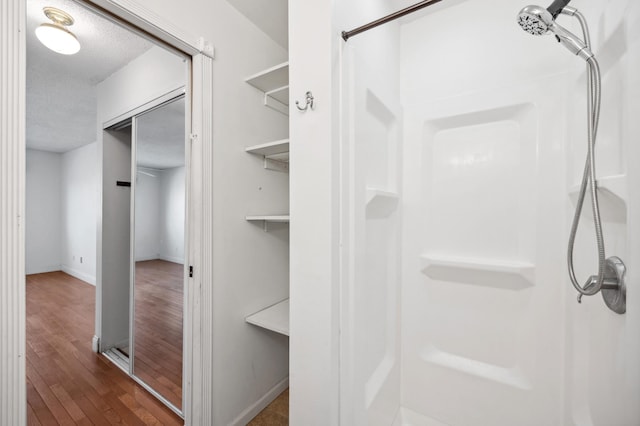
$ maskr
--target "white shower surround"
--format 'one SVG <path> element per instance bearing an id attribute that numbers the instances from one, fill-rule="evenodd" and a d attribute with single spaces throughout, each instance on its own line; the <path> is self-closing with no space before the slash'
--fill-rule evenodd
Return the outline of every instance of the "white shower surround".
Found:
<path id="1" fill-rule="evenodd" d="M 348 40 L 341 52 L 342 159 L 343 189 L 342 220 L 341 425 L 529 425 L 552 424 L 593 425 L 634 424 L 640 421 L 640 372 L 634 360 L 640 359 L 640 294 L 634 290 L 640 252 L 640 211 L 639 194 L 640 174 L 627 165 L 627 158 L 638 158 L 640 149 L 632 143 L 640 134 L 640 128 L 631 118 L 640 115 L 640 66 L 638 21 L 640 9 L 634 2 L 575 2 L 589 21 L 595 53 L 603 69 L 603 97 L 601 125 L 597 145 L 597 161 L 607 254 L 621 256 L 628 268 L 627 314 L 620 316 L 608 310 L 598 294 L 578 305 L 566 271 L 566 244 L 586 151 L 586 93 L 585 64 L 548 38 L 526 35 L 516 24 L 516 13 L 525 5 L 506 0 L 443 2 L 400 22 L 393 23 Z M 337 19 L 347 30 L 398 8 L 393 1 L 361 1 L 338 7 Z M 581 281 L 597 271 L 596 252 L 590 209 L 586 206 L 576 246 L 576 267 Z M 559 18 L 574 32 L 579 32 L 578 24 L 563 16 Z"/>

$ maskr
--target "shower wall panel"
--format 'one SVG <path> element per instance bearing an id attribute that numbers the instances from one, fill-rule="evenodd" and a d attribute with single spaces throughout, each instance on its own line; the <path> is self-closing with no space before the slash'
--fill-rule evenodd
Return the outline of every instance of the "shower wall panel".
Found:
<path id="1" fill-rule="evenodd" d="M 561 179 L 563 168 L 556 151 L 548 141 L 561 137 L 561 132 L 545 130 L 540 124 L 563 114 L 558 100 L 540 95 L 542 88 L 555 85 L 550 79 L 500 91 L 482 92 L 427 103 L 417 96 L 405 98 L 405 127 L 404 176 L 406 204 L 403 240 L 405 250 L 403 276 L 402 404 L 405 409 L 448 424 L 534 425 L 556 423 L 561 415 L 561 386 L 557 378 L 561 371 L 562 290 L 558 285 L 563 249 L 559 236 L 564 220 L 562 214 L 549 214 L 562 211 L 562 197 L 554 187 L 554 180 Z"/>
<path id="2" fill-rule="evenodd" d="M 403 25 L 401 40 L 401 98 L 404 114 L 402 321 L 402 409 L 397 424 L 494 425 L 525 425 L 560 424 L 562 419 L 563 323 L 563 275 L 565 199 L 561 183 L 565 172 L 562 124 L 566 115 L 564 87 L 566 60 L 554 46 L 533 46 L 529 52 L 518 47 L 528 37 L 516 26 L 513 2 L 495 0 L 489 5 L 466 1 L 428 13 Z"/>
<path id="3" fill-rule="evenodd" d="M 344 294 L 342 340 L 342 362 L 348 372 L 343 383 L 344 405 L 341 424 L 388 426 L 393 422 L 400 405 L 400 264 L 402 252 L 400 241 L 401 198 L 400 157 L 402 118 L 398 90 L 392 90 L 394 81 L 398 82 L 398 63 L 390 61 L 385 55 L 373 55 L 360 44 L 354 43 L 343 50 L 343 70 L 344 86 L 343 107 L 349 119 L 343 137 L 343 164 L 345 168 L 345 191 L 343 199 L 345 211 L 343 234 L 345 253 L 343 268 L 346 284 Z M 376 37 L 393 37 L 392 28 L 387 28 L 385 33 Z M 385 42 L 374 36 L 366 42 Z"/>
<path id="4" fill-rule="evenodd" d="M 599 199 L 605 239 L 606 256 L 618 256 L 625 262 L 627 269 L 627 312 L 623 315 L 615 314 L 605 306 L 601 296 L 585 297 L 582 304 L 576 304 L 576 294 L 567 278 L 562 281 L 566 292 L 567 329 L 565 380 L 566 384 L 565 425 L 631 425 L 640 423 L 640 368 L 637 361 L 640 357 L 640 294 L 637 290 L 640 264 L 640 176 L 635 162 L 640 154 L 637 142 L 640 136 L 640 124 L 637 119 L 640 113 L 640 33 L 637 28 L 640 21 L 640 5 L 636 0 L 612 2 L 591 1 L 576 4 L 587 18 L 590 26 L 593 50 L 600 64 L 602 75 L 602 101 L 600 122 L 596 144 L 596 159 Z M 574 211 L 587 150 L 586 120 L 587 92 L 585 64 L 575 60 L 570 71 L 571 79 L 567 86 L 571 94 L 568 100 L 571 113 L 567 125 L 568 169 L 566 179 L 568 211 Z M 597 253 L 592 215 L 588 197 L 581 218 L 574 258 L 579 283 L 585 282 L 588 276 L 597 272 Z"/>
<path id="5" fill-rule="evenodd" d="M 541 425 L 632 425 L 640 420 L 640 291 L 636 291 L 640 254 L 640 170 L 631 162 L 639 156 L 640 108 L 640 2 L 604 2 L 586 0 L 578 5 L 591 25 L 594 49 L 604 72 L 602 118 L 597 147 L 598 181 L 608 256 L 619 255 L 627 265 L 627 314 L 620 316 L 608 310 L 598 294 L 578 304 L 567 275 L 566 246 L 586 149 L 586 81 L 584 61 L 570 54 L 551 37 L 530 37 L 514 22 L 522 5 L 509 0 L 450 0 L 401 19 L 398 38 L 396 23 L 360 35 L 343 46 L 341 90 L 342 120 L 342 212 L 341 425 L 389 424 L 389 415 L 396 409 L 394 426 Z M 576 268 L 581 281 L 596 271 L 596 253 L 590 209 L 587 204 L 576 244 Z M 564 15 L 559 18 L 573 32 L 581 32 L 577 23 Z M 393 68 L 397 57 L 401 69 Z"/>

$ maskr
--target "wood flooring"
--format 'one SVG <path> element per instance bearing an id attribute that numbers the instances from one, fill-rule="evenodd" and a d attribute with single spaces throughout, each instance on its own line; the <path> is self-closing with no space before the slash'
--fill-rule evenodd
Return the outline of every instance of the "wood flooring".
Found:
<path id="1" fill-rule="evenodd" d="M 134 374 L 141 379 L 177 407 L 181 409 L 182 391 L 183 299 L 183 265 L 162 260 L 136 262 L 135 307 Z"/>
<path id="2" fill-rule="evenodd" d="M 289 426 L 289 389 L 287 389 L 276 398 L 276 399 L 257 415 L 254 419 L 249 422 L 247 426 Z"/>
<path id="3" fill-rule="evenodd" d="M 95 287 L 60 272 L 27 276 L 26 291 L 26 323 L 27 417 L 29 425 L 178 425 L 183 424 L 182 420 L 105 358 L 91 351 L 91 340 L 94 333 Z"/>

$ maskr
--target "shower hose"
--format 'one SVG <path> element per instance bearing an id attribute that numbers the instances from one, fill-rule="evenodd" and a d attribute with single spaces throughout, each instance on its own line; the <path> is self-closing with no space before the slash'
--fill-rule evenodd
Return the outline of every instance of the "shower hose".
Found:
<path id="1" fill-rule="evenodd" d="M 595 160 L 595 144 L 599 121 L 601 98 L 601 80 L 599 64 L 594 56 L 587 60 L 587 81 L 588 91 L 587 95 L 588 111 L 588 152 L 577 202 L 568 243 L 567 258 L 568 271 L 572 284 L 579 293 L 578 299 L 579 303 L 583 295 L 591 296 L 599 292 L 602 288 L 605 278 L 606 257 L 598 199 Z M 582 287 L 576 278 L 573 256 L 576 236 L 588 186 L 590 191 L 592 212 L 594 221 L 598 255 L 598 274 L 591 276 Z M 585 45 L 590 49 L 590 38 L 587 24 L 583 15 L 578 12 L 573 15 L 579 20 L 583 33 Z"/>

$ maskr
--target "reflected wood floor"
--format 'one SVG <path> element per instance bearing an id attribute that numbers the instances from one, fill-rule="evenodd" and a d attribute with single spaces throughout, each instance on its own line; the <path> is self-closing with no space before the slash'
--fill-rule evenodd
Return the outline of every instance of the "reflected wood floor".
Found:
<path id="1" fill-rule="evenodd" d="M 154 389 L 177 407 L 181 409 L 182 389 L 183 300 L 183 265 L 162 260 L 136 261 L 135 307 L 134 374 Z"/>
<path id="2" fill-rule="evenodd" d="M 182 425 L 182 420 L 104 357 L 91 351 L 91 342 L 94 332 L 95 288 L 62 272 L 54 272 L 26 276 L 26 325 L 27 415 L 28 425 L 113 425 Z"/>

